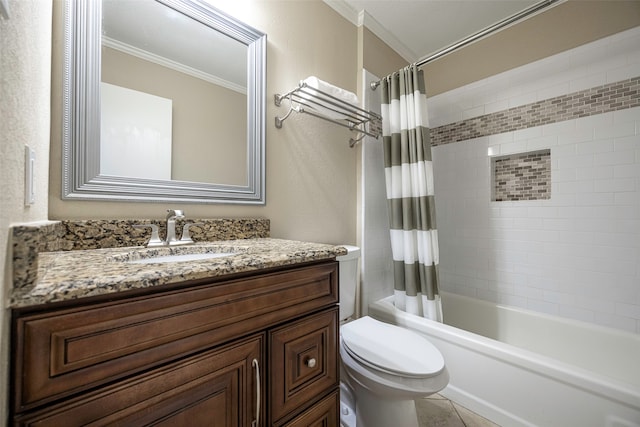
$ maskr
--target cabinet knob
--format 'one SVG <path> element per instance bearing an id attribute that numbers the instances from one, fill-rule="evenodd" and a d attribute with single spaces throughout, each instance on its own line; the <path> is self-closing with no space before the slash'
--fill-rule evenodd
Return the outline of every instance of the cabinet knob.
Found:
<path id="1" fill-rule="evenodd" d="M 312 368 L 316 366 L 316 362 L 317 363 L 315 358 L 311 358 L 306 361 L 306 365 L 310 368 Z"/>

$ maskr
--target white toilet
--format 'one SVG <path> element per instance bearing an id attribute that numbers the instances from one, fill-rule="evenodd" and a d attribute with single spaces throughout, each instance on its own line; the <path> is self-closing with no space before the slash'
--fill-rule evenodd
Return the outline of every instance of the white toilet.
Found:
<path id="1" fill-rule="evenodd" d="M 424 337 L 407 329 L 381 322 L 367 316 L 346 322 L 354 314 L 358 260 L 361 252 L 358 247 L 342 245 L 349 251 L 346 255 L 337 257 L 339 262 L 340 312 L 341 325 L 340 330 L 341 379 L 341 424 L 345 427 L 418 427 L 414 400 L 440 391 L 447 385 L 449 378 L 441 353 Z"/>

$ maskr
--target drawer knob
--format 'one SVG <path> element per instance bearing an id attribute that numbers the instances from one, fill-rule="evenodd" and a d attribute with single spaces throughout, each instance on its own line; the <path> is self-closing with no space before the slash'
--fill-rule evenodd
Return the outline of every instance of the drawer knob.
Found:
<path id="1" fill-rule="evenodd" d="M 310 368 L 312 368 L 316 366 L 316 362 L 317 363 L 315 358 L 311 358 L 306 361 L 306 365 Z"/>

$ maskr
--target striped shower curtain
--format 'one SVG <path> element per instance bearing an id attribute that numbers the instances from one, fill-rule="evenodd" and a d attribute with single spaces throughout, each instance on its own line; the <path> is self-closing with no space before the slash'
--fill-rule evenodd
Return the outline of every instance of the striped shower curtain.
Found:
<path id="1" fill-rule="evenodd" d="M 385 175 L 390 224 L 390 231 L 394 270 L 395 305 L 402 310 L 442 322 L 442 310 L 438 287 L 438 268 L 439 254 L 435 215 L 433 172 L 423 72 L 414 66 L 410 66 L 381 80 Z"/>

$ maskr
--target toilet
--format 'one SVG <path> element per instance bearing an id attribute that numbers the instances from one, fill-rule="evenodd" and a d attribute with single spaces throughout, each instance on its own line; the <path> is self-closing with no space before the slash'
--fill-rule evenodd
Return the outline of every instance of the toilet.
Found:
<path id="1" fill-rule="evenodd" d="M 414 400 L 440 391 L 448 384 L 449 376 L 442 356 L 438 349 L 424 337 L 410 330 L 378 321 L 368 316 L 349 321 L 354 314 L 358 263 L 360 252 L 359 247 L 342 245 L 349 252 L 345 255 L 336 257 L 339 265 L 340 306 L 341 406 L 341 426 L 346 427 L 387 427 L 391 426 L 418 427 L 417 417 Z"/>

